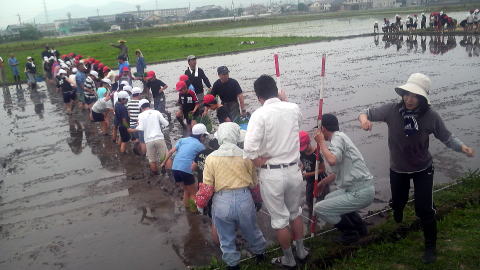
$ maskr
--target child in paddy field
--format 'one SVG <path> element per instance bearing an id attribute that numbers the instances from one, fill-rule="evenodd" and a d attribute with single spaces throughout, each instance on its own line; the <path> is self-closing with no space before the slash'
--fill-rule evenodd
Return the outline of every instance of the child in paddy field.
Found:
<path id="1" fill-rule="evenodd" d="M 118 126 L 118 130 L 120 134 L 121 139 L 120 150 L 121 153 L 125 153 L 127 144 L 131 138 L 128 132 L 130 118 L 129 117 L 127 108 L 125 104 L 128 102 L 129 94 L 125 91 L 120 91 L 118 94 L 118 101 L 115 105 L 115 126 Z"/>
<path id="2" fill-rule="evenodd" d="M 316 148 L 310 144 L 310 138 L 308 133 L 304 131 L 299 131 L 300 145 L 300 160 L 302 164 L 303 177 L 307 181 L 306 186 L 306 200 L 308 207 L 309 218 L 312 218 L 314 197 L 313 195 L 315 178 L 316 156 Z M 318 179 L 321 180 L 327 176 L 325 172 L 325 166 L 322 158 L 320 155 L 320 165 L 318 171 Z M 329 192 L 329 185 L 323 191 L 316 199 L 322 200 Z"/>
<path id="3" fill-rule="evenodd" d="M 188 207 L 189 201 L 194 200 L 197 189 L 192 171 L 192 164 L 197 154 L 206 149 L 202 143 L 209 134 L 207 131 L 206 126 L 202 124 L 197 124 L 192 127 L 192 134 L 190 137 L 182 138 L 176 143 L 175 147 L 168 152 L 164 162 L 161 165 L 163 168 L 171 156 L 176 152 L 172 167 L 172 172 L 176 183 L 182 183 L 184 190 L 183 200 L 185 207 Z"/>

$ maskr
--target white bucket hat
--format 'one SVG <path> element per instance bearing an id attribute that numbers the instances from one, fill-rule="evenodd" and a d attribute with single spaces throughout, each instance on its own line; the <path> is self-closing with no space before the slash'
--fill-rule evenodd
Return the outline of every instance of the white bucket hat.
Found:
<path id="1" fill-rule="evenodd" d="M 429 77 L 423 74 L 419 73 L 413 73 L 415 74 L 411 74 L 407 81 L 404 85 L 396 87 L 395 90 L 401 97 L 403 91 L 407 91 L 425 97 L 426 101 L 430 106 L 430 101 L 428 96 L 431 89 L 431 81 Z"/>
<path id="2" fill-rule="evenodd" d="M 202 135 L 204 134 L 209 135 L 209 134 L 205 125 L 201 123 L 197 124 L 192 127 L 192 134 L 195 135 Z"/>
<path id="3" fill-rule="evenodd" d="M 133 95 L 134 95 L 140 94 L 144 91 L 138 87 L 133 87 L 131 91 Z"/>
<path id="4" fill-rule="evenodd" d="M 141 108 L 143 105 L 149 103 L 147 104 L 151 103 L 146 99 L 141 99 L 138 104 L 139 107 Z"/>
<path id="5" fill-rule="evenodd" d="M 96 71 L 92 70 L 90 71 L 90 75 L 91 75 L 98 79 L 98 73 Z"/>

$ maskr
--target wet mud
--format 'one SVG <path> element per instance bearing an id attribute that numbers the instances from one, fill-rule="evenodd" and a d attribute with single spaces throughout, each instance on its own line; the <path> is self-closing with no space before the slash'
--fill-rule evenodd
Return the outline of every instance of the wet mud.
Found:
<path id="1" fill-rule="evenodd" d="M 387 15 L 378 15 L 347 17 L 314 20 L 301 22 L 297 22 L 258 26 L 238 28 L 224 30 L 210 31 L 190 34 L 187 36 L 198 37 L 209 37 L 213 36 L 226 37 L 263 37 L 304 36 L 317 36 L 340 37 L 373 33 L 373 25 L 376 20 L 381 26 L 385 17 L 393 21 L 396 14 L 392 13 Z M 449 16 L 456 18 L 459 22 L 466 18 L 466 12 L 446 12 Z M 408 14 L 399 13 L 399 14 L 405 22 Z M 422 17 L 419 12 L 419 19 Z"/>
<path id="2" fill-rule="evenodd" d="M 0 269 L 183 269 L 187 266 L 205 265 L 214 257 L 219 258 L 219 250 L 210 239 L 208 218 L 188 213 L 183 209 L 180 190 L 174 185 L 170 177 L 150 176 L 146 160 L 133 154 L 121 155 L 110 137 L 100 136 L 100 127 L 90 122 L 85 113 L 77 112 L 71 117 L 64 113 L 62 97 L 53 89 L 48 89 L 43 83 L 37 90 L 17 89 L 13 86 L 2 89 L 0 115 Z M 444 119 L 448 128 L 466 143 L 478 150 L 480 146 L 480 65 L 475 51 L 475 37 L 470 43 L 459 36 L 444 49 L 448 41 L 427 37 L 424 51 L 419 36 L 416 47 L 414 38 L 401 40 L 364 37 L 359 38 L 307 44 L 199 59 L 198 63 L 213 83 L 216 78 L 216 66 L 225 65 L 231 70 L 231 77 L 237 79 L 245 92 L 247 108 L 251 113 L 260 106 L 253 93 L 253 81 L 261 74 L 274 74 L 273 53 L 279 52 L 283 84 L 290 101 L 299 104 L 304 116 L 302 128 L 311 132 L 315 124 L 320 86 L 320 66 L 322 52 L 327 54 L 327 71 L 324 112 L 331 112 L 338 115 L 341 127 L 360 149 L 376 179 L 376 198 L 374 204 L 363 212 L 383 208 L 390 197 L 388 178 L 389 169 L 386 125 L 377 123 L 371 132 L 361 131 L 356 119 L 360 111 L 371 105 L 376 106 L 399 99 L 393 89 L 404 82 L 412 72 L 422 72 L 432 77 L 433 85 L 431 96 L 433 107 Z M 448 149 L 432 136 L 430 149 L 434 157 L 436 183 L 447 183 L 471 169 L 478 168 L 480 157 L 469 158 Z M 186 61 L 178 61 L 148 67 L 170 86 L 166 91 L 168 111 L 174 113 L 177 94 L 173 88 L 179 76 L 186 68 Z M 271 243 L 274 238 L 267 215 L 261 210 L 258 215 L 261 228 Z M 170 134 L 173 144 L 181 135 L 175 122 Z"/>

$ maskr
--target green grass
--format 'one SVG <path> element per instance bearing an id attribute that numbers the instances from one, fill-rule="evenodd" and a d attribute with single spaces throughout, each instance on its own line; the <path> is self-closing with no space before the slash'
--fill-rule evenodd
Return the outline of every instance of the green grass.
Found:
<path id="1" fill-rule="evenodd" d="M 478 258 L 477 254 L 480 249 L 480 191 L 480 176 L 479 172 L 473 172 L 460 179 L 462 183 L 448 188 L 434 194 L 435 203 L 438 209 L 437 216 L 442 218 L 439 223 L 438 256 L 438 262 L 427 266 L 422 263 L 420 259 L 423 247 L 423 236 L 414 215 L 413 204 L 406 206 L 403 226 L 409 228 L 407 232 L 399 233 L 399 226 L 389 216 L 378 225 L 371 229 L 369 236 L 358 245 L 348 246 L 342 246 L 333 242 L 332 239 L 337 233 L 331 233 L 305 241 L 306 246 L 310 248 L 310 256 L 308 261 L 298 269 L 356 269 L 360 270 L 375 269 L 393 270 L 400 269 L 478 269 Z M 241 265 L 241 269 L 255 270 L 266 269 L 276 269 L 267 262 L 256 264 L 252 259 Z M 225 266 L 216 258 L 211 264 L 202 269 L 214 269 Z M 270 258 L 281 255 L 276 251 L 268 254 Z"/>
<path id="2" fill-rule="evenodd" d="M 439 235 L 437 246 L 438 251 L 436 263 L 429 265 L 425 265 L 421 262 L 420 257 L 423 251 L 423 234 L 417 231 L 410 234 L 403 240 L 393 243 L 383 243 L 375 244 L 359 250 L 350 258 L 343 260 L 339 260 L 329 269 L 342 270 L 366 270 L 370 269 L 381 270 L 392 270 L 399 269 L 412 270 L 431 269 L 454 270 L 458 269 L 473 270 L 479 269 L 480 261 L 478 257 L 478 251 L 480 251 L 480 205 L 477 200 L 477 203 L 469 204 L 464 208 L 459 208 L 452 211 L 443 219 L 438 223 Z"/>
<path id="3" fill-rule="evenodd" d="M 133 35 L 128 37 L 128 41 L 130 60 L 130 64 L 134 66 L 136 61 L 134 53 L 135 49 L 141 49 L 146 59 L 147 63 L 155 63 L 172 60 L 185 59 L 187 55 L 193 54 L 197 56 L 202 56 L 234 52 L 285 45 L 324 40 L 327 38 L 319 37 L 274 37 L 270 38 L 266 37 L 245 38 L 239 37 L 206 37 L 202 38 L 184 37 L 167 37 L 146 34 L 142 35 Z M 87 41 L 83 40 L 78 42 L 64 45 L 57 45 L 56 48 L 61 54 L 72 52 L 96 58 L 112 68 L 117 68 L 118 65 L 116 60 L 119 50 L 108 45 L 118 40 L 112 37 L 97 35 Z M 34 57 L 40 73 L 42 69 L 40 56 L 42 49 L 38 43 L 38 47 L 33 48 L 30 46 L 19 47 L 14 49 L 10 48 L 0 47 L 0 54 L 6 62 L 10 53 L 15 53 L 17 59 L 20 63 L 19 70 L 23 71 L 27 55 Z M 253 45 L 240 45 L 240 41 L 253 40 L 257 43 Z M 13 81 L 11 71 L 7 65 L 6 71 L 9 82 Z M 23 79 L 25 74 L 21 74 Z"/>

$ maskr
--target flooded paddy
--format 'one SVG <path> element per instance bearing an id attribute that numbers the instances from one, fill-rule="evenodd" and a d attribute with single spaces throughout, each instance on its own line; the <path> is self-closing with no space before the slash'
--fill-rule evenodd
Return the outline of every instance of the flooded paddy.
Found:
<path id="1" fill-rule="evenodd" d="M 1 138 L 0 153 L 1 174 L 0 193 L 0 269 L 182 269 L 186 266 L 207 264 L 213 256 L 219 256 L 219 250 L 210 240 L 208 218 L 186 213 L 183 209 L 180 194 L 173 187 L 171 179 L 149 176 L 146 161 L 132 154 L 121 155 L 111 139 L 100 135 L 99 127 L 91 123 L 83 113 L 76 113 L 70 117 L 64 113 L 62 99 L 55 90 L 41 85 L 37 92 L 25 89 L 4 88 L 0 100 L 0 134 Z M 361 131 L 356 120 L 359 112 L 371 105 L 379 105 L 399 98 L 392 88 L 403 83 L 412 72 L 422 72 L 432 77 L 433 85 L 431 96 L 433 107 L 444 119 L 449 129 L 477 151 L 476 157 L 470 159 L 448 149 L 432 136 L 431 149 L 436 169 L 435 183 L 449 182 L 479 165 L 480 133 L 480 64 L 478 39 L 446 39 L 396 38 L 379 36 L 323 42 L 199 59 L 198 62 L 212 82 L 216 79 L 216 66 L 227 65 L 231 72 L 231 77 L 237 79 L 245 92 L 248 111 L 254 111 L 259 105 L 253 93 L 253 81 L 261 74 L 274 74 L 273 53 L 279 52 L 283 84 L 290 101 L 299 104 L 304 116 L 302 128 L 311 131 L 315 123 L 319 94 L 321 53 L 327 53 L 326 97 L 324 111 L 338 114 L 341 127 L 360 149 L 376 179 L 376 201 L 369 209 L 381 209 L 390 198 L 388 180 L 388 155 L 386 125 L 377 123 L 371 132 Z M 186 60 L 149 66 L 170 86 L 167 90 L 167 109 L 174 113 L 176 94 L 173 88 L 179 75 L 186 69 Z M 259 218 L 262 230 L 268 239 L 273 239 L 267 215 L 259 212 Z M 171 134 L 173 141 L 180 136 L 176 122 Z"/>
<path id="2" fill-rule="evenodd" d="M 310 37 L 315 36 L 343 37 L 348 36 L 366 34 L 373 32 L 373 25 L 376 20 L 381 26 L 385 17 L 392 22 L 396 14 L 393 13 L 388 15 L 354 16 L 356 17 L 344 17 L 328 19 L 323 19 L 307 21 L 257 26 L 214 31 L 203 32 L 185 35 L 191 37 L 253 37 L 270 37 L 293 36 L 306 36 Z M 447 12 L 448 15 L 457 19 L 459 23 L 466 18 L 466 12 Z M 399 13 L 403 20 L 406 20 L 408 14 Z M 420 23 L 421 13 L 416 13 L 419 17 L 419 25 Z"/>

